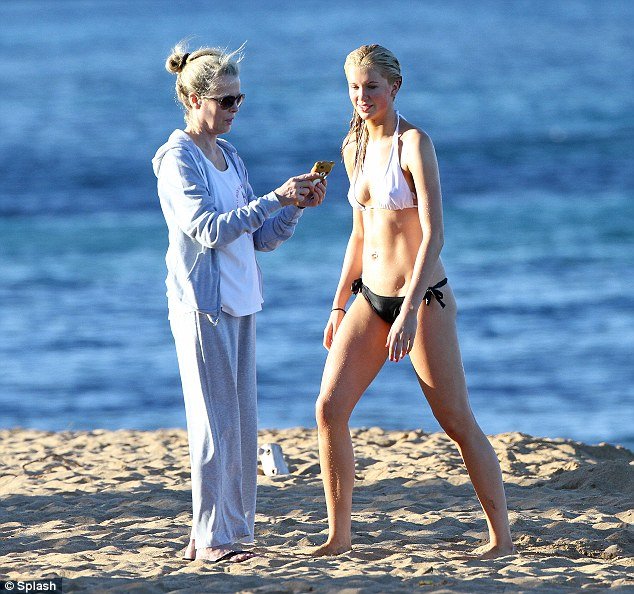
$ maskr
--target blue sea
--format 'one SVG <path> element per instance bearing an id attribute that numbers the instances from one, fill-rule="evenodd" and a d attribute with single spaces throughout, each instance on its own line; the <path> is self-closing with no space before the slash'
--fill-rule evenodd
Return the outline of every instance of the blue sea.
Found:
<path id="1" fill-rule="evenodd" d="M 157 147 L 183 122 L 164 62 L 175 42 L 188 37 L 194 47 L 207 44 L 235 47 L 247 41 L 241 79 L 247 97 L 228 139 L 240 149 L 256 192 L 262 195 L 319 159 L 337 160 L 325 206 L 304 215 L 294 238 L 276 252 L 258 256 L 265 275 L 265 310 L 258 315 L 259 414 L 261 427 L 314 426 L 314 406 L 326 352 L 320 344 L 351 223 L 346 180 L 337 152 L 351 113 L 342 66 L 347 53 L 363 43 L 381 43 L 394 51 L 402 63 L 404 84 L 397 101 L 400 112 L 428 132 L 436 145 L 443 185 L 445 244 L 442 257 L 459 304 L 459 333 L 473 410 L 486 433 L 519 431 L 537 435 L 634 446 L 634 283 L 634 93 L 634 4 L 628 0 L 507 1 L 502 0 L 297 2 L 3 0 L 0 6 L 2 66 L 0 86 L 0 426 L 63 429 L 185 427 L 177 364 L 167 318 L 164 281 L 167 237 L 150 162 Z M 360 402 L 352 418 L 352 425 L 438 430 L 408 362 L 388 363 Z"/>

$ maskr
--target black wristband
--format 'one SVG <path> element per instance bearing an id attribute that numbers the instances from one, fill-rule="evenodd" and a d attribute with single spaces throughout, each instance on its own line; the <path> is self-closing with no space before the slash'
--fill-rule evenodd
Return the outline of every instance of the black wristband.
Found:
<path id="1" fill-rule="evenodd" d="M 343 311 L 345 315 L 346 311 L 346 310 L 342 308 L 333 308 L 332 310 L 331 308 L 331 313 L 335 311 Z"/>

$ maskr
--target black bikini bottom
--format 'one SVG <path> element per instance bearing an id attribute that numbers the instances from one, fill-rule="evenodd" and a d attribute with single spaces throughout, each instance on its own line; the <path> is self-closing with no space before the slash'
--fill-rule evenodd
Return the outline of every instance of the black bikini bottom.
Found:
<path id="1" fill-rule="evenodd" d="M 404 297 L 391 297 L 381 296 L 374 293 L 363 283 L 361 277 L 352 282 L 351 290 L 355 294 L 361 293 L 376 314 L 389 324 L 393 324 L 400 312 Z M 438 289 L 447 283 L 447 278 L 445 278 L 432 287 L 428 287 L 424 297 L 425 304 L 429 306 L 434 297 L 444 309 L 445 304 L 442 300 L 444 294 Z"/>

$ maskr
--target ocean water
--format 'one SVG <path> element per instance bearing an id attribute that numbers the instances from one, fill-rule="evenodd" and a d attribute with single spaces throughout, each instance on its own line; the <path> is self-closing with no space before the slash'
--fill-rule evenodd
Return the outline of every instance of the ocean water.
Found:
<path id="1" fill-rule="evenodd" d="M 486 433 L 520 431 L 538 435 L 634 445 L 633 289 L 634 248 L 634 136 L 633 61 L 634 4 L 627 1 L 443 2 L 320 2 L 317 15 L 312 5 L 293 2 L 106 2 L 75 0 L 4 0 L 0 5 L 0 44 L 6 64 L 0 71 L 0 337 L 0 426 L 52 429 L 184 427 L 185 421 L 175 354 L 167 320 L 164 290 L 166 234 L 149 159 L 173 129 L 182 126 L 182 115 L 173 99 L 173 79 L 162 66 L 172 44 L 191 35 L 193 45 L 248 45 L 241 78 L 247 98 L 229 137 L 243 156 L 256 192 L 263 194 L 319 159 L 335 159 L 351 112 L 342 71 L 344 56 L 360 44 L 378 42 L 392 49 L 401 61 L 405 81 L 397 102 L 401 113 L 430 133 L 437 150 L 442 178 L 446 240 L 442 256 L 458 302 L 461 347 L 474 411 Z M 260 387 L 260 424 L 264 427 L 311 426 L 325 354 L 321 340 L 351 223 L 343 166 L 337 163 L 323 208 L 305 214 L 294 238 L 276 252 L 258 257 L 265 274 L 265 310 L 258 315 L 258 368 Z M 406 361 L 387 365 L 359 403 L 352 425 L 439 430 Z"/>

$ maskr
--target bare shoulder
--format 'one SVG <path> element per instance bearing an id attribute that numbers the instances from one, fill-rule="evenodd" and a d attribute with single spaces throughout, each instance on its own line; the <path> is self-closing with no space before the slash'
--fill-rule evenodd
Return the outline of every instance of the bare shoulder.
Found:
<path id="1" fill-rule="evenodd" d="M 402 145 L 401 156 L 401 165 L 405 171 L 409 172 L 415 177 L 420 176 L 435 175 L 438 167 L 435 151 L 431 138 L 425 131 L 404 120 L 401 120 L 401 141 Z"/>
<path id="2" fill-rule="evenodd" d="M 432 141 L 429 135 L 423 130 L 412 124 L 401 117 L 400 134 L 402 145 L 402 150 L 404 155 L 414 155 L 418 154 L 424 158 L 429 157 L 434 155 L 434 149 Z"/>

